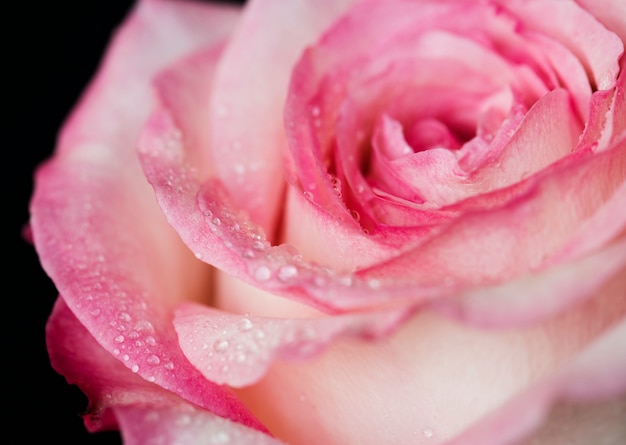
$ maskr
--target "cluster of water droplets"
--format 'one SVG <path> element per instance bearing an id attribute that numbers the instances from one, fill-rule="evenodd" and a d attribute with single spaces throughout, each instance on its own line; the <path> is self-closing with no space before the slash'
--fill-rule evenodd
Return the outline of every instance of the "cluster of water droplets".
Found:
<path id="1" fill-rule="evenodd" d="M 225 193 L 221 192 L 219 185 L 205 187 L 200 200 L 200 207 L 206 222 L 212 233 L 220 239 L 226 247 L 235 252 L 248 268 L 248 275 L 257 283 L 261 283 L 263 288 L 274 291 L 296 286 L 307 290 L 309 294 L 319 295 L 321 305 L 338 294 L 345 298 L 350 294 L 345 291 L 353 291 L 355 296 L 373 290 L 380 291 L 385 285 L 384 280 L 376 278 L 362 279 L 349 272 L 338 272 L 313 263 L 304 261 L 297 248 L 289 244 L 272 246 L 261 228 L 249 220 L 243 212 L 235 211 L 227 204 Z M 355 213 L 352 218 L 358 219 L 359 215 Z"/>
<path id="2" fill-rule="evenodd" d="M 131 427 L 139 431 L 147 445 L 187 445 L 201 442 L 207 445 L 247 444 L 267 445 L 280 443 L 270 437 L 241 425 L 207 412 L 197 410 L 187 405 L 181 405 L 155 409 L 146 408 Z"/>
<path id="3" fill-rule="evenodd" d="M 317 352 L 327 339 L 328 332 L 319 332 L 313 320 L 283 320 L 254 318 L 248 315 L 239 317 L 232 315 L 213 313 L 201 321 L 197 322 L 181 344 L 185 353 L 193 358 L 192 362 L 210 380 L 220 384 L 225 383 L 234 386 L 244 386 L 259 379 L 265 372 L 276 354 L 286 357 L 308 357 Z"/>
<path id="4" fill-rule="evenodd" d="M 82 295 L 75 304 L 78 309 L 84 308 L 89 317 L 96 323 L 105 323 L 106 328 L 98 330 L 99 339 L 110 346 L 111 353 L 134 373 L 141 373 L 149 382 L 154 382 L 159 375 L 165 372 L 173 372 L 174 364 L 163 351 L 157 339 L 156 329 L 150 320 L 154 318 L 150 312 L 148 303 L 150 296 L 145 293 L 138 295 L 133 291 L 127 290 L 114 281 L 107 278 L 115 274 L 108 269 L 106 258 L 104 254 L 99 254 L 86 272 L 91 279 L 83 275 L 84 283 L 82 290 Z"/>

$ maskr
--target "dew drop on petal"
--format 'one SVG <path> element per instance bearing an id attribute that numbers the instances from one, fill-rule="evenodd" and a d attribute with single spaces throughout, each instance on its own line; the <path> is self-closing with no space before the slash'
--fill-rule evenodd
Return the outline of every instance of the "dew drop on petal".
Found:
<path id="1" fill-rule="evenodd" d="M 244 318 L 240 320 L 238 324 L 240 330 L 243 331 L 249 331 L 251 328 L 252 330 L 253 325 L 252 321 L 248 318 Z"/>
<path id="2" fill-rule="evenodd" d="M 131 370 L 133 373 L 137 373 L 139 370 L 139 366 L 135 364 L 136 365 L 132 365 Z"/>
<path id="3" fill-rule="evenodd" d="M 254 278 L 258 281 L 266 281 L 270 279 L 271 277 L 271 270 L 266 266 L 259 266 L 261 267 L 257 268 L 254 274 Z"/>
<path id="4" fill-rule="evenodd" d="M 216 352 L 223 352 L 227 350 L 229 346 L 229 342 L 224 339 L 215 341 L 213 348 Z"/>
<path id="5" fill-rule="evenodd" d="M 279 268 L 278 275 L 279 280 L 284 282 L 289 280 L 297 276 L 298 274 L 298 270 L 295 266 L 291 265 L 285 265 Z"/>
<path id="6" fill-rule="evenodd" d="M 425 428 L 423 431 L 423 434 L 425 438 L 431 438 L 433 435 L 433 430 L 429 428 Z"/>
<path id="7" fill-rule="evenodd" d="M 122 335 L 118 335 L 120 336 L 115 337 L 115 339 L 114 339 L 116 343 L 123 343 L 125 339 L 126 338 Z"/>
<path id="8" fill-rule="evenodd" d="M 160 360 L 158 356 L 153 354 L 148 357 L 147 360 L 148 363 L 154 365 L 158 365 L 160 362 Z"/>
<path id="9" fill-rule="evenodd" d="M 215 433 L 212 438 L 212 443 L 215 444 L 226 444 L 230 442 L 230 435 L 226 432 L 221 431 L 216 433 Z"/>

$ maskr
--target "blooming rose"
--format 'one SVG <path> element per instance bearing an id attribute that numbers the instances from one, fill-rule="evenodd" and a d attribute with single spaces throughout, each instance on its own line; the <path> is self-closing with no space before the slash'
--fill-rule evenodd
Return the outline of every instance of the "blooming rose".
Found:
<path id="1" fill-rule="evenodd" d="M 626 442 L 626 117 L 624 52 L 626 9 L 622 0 L 351 1 L 253 0 L 243 8 L 168 0 L 142 0 L 116 35 L 98 74 L 65 126 L 54 157 L 38 170 L 30 226 L 43 266 L 61 293 L 46 329 L 53 367 L 83 389 L 91 401 L 85 420 L 90 431 L 119 427 L 127 444 L 195 443 L 289 444 L 617 444 Z"/>

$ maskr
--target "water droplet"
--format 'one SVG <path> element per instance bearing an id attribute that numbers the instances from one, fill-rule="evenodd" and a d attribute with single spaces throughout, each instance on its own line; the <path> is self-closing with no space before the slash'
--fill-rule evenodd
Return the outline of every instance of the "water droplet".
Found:
<path id="1" fill-rule="evenodd" d="M 359 222 L 360 218 L 360 213 L 355 210 L 350 210 L 350 213 L 353 219 L 357 222 Z"/>
<path id="2" fill-rule="evenodd" d="M 431 438 L 433 435 L 433 430 L 429 428 L 425 428 L 423 431 L 423 433 L 424 437 L 429 438 Z"/>
<path id="3" fill-rule="evenodd" d="M 150 336 L 149 336 L 145 338 L 146 345 L 147 344 L 151 346 L 155 346 L 156 344 L 156 339 L 154 337 Z"/>
<path id="4" fill-rule="evenodd" d="M 229 342 L 224 339 L 220 339 L 222 340 L 216 340 L 213 346 L 213 349 L 217 352 L 221 353 L 227 350 L 229 346 Z"/>
<path id="5" fill-rule="evenodd" d="M 122 335 L 120 335 L 114 338 L 115 342 L 119 343 L 123 343 L 125 339 L 126 338 Z"/>
<path id="6" fill-rule="evenodd" d="M 118 316 L 118 319 L 122 321 L 127 322 L 131 321 L 132 318 L 131 317 L 127 312 L 120 312 Z"/>
<path id="7" fill-rule="evenodd" d="M 160 362 L 160 360 L 158 356 L 153 354 L 148 357 L 147 360 L 148 363 L 154 365 L 158 365 Z"/>
<path id="8" fill-rule="evenodd" d="M 265 242 L 261 240 L 255 240 L 253 244 L 253 248 L 258 251 L 262 251 L 266 249 L 266 242 Z"/>
<path id="9" fill-rule="evenodd" d="M 312 192 L 308 191 L 304 191 L 303 193 L 306 198 L 311 201 L 315 200 L 314 199 L 314 196 Z"/>
<path id="10" fill-rule="evenodd" d="M 169 370 L 173 370 L 174 368 L 174 364 L 172 362 L 168 362 L 164 364 L 164 367 Z"/>
<path id="11" fill-rule="evenodd" d="M 248 331 L 253 328 L 253 324 L 251 320 L 247 318 L 244 318 L 239 321 L 239 329 L 242 331 Z"/>
<path id="12" fill-rule="evenodd" d="M 280 268 L 278 272 L 278 277 L 280 281 L 285 282 L 297 276 L 298 274 L 298 270 L 296 266 L 290 265 L 285 265 L 281 267 Z"/>
<path id="13" fill-rule="evenodd" d="M 215 226 L 219 226 L 221 225 L 221 221 L 220 218 L 216 217 L 211 220 L 211 221 Z"/>
<path id="14" fill-rule="evenodd" d="M 127 361 L 131 358 L 130 357 L 128 354 L 124 354 L 126 355 L 123 355 L 122 359 L 125 361 Z"/>
<path id="15" fill-rule="evenodd" d="M 182 426 L 189 425 L 191 422 L 191 417 L 188 415 L 181 415 L 181 416 L 177 418 L 175 422 L 177 424 L 175 425 Z"/>
<path id="16" fill-rule="evenodd" d="M 258 268 L 257 268 L 254 274 L 255 279 L 258 281 L 266 281 L 270 279 L 271 277 L 271 270 L 266 266 L 262 266 Z"/>
<path id="17" fill-rule="evenodd" d="M 96 317 L 101 313 L 100 309 L 94 309 L 90 311 L 90 314 L 95 317 Z"/>
<path id="18" fill-rule="evenodd" d="M 246 354 L 242 352 L 239 352 L 235 357 L 235 361 L 240 364 L 245 362 L 246 360 Z"/>
<path id="19" fill-rule="evenodd" d="M 149 376 L 145 379 L 150 382 L 155 382 L 156 378 L 153 376 Z"/>
<path id="20" fill-rule="evenodd" d="M 368 286 L 373 289 L 377 289 L 381 287 L 382 285 L 382 281 L 376 278 L 372 278 L 367 281 Z"/>
<path id="21" fill-rule="evenodd" d="M 221 372 L 223 373 L 227 373 L 229 371 L 229 367 L 228 365 L 224 365 L 223 367 L 222 365 Z"/>
<path id="22" fill-rule="evenodd" d="M 116 356 L 120 354 L 121 352 L 120 350 L 116 348 L 117 349 L 115 349 L 112 351 L 115 356 L 116 354 Z"/>
<path id="23" fill-rule="evenodd" d="M 137 373 L 139 370 L 139 366 L 135 364 L 136 365 L 132 365 L 131 370 L 133 373 Z"/>
<path id="24" fill-rule="evenodd" d="M 202 257 L 202 253 L 200 252 L 195 252 L 195 254 L 194 254 L 197 259 L 201 259 Z"/>
<path id="25" fill-rule="evenodd" d="M 230 436 L 227 432 L 222 431 L 215 433 L 212 437 L 212 443 L 217 444 L 225 444 L 230 442 Z"/>

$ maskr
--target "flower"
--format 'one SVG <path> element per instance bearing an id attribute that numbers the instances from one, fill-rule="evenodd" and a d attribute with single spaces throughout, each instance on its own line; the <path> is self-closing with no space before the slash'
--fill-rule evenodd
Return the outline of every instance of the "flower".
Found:
<path id="1" fill-rule="evenodd" d="M 120 428 L 127 443 L 379 443 L 486 444 L 590 442 L 620 443 L 626 391 L 626 211 L 625 10 L 618 1 L 342 1 L 332 2 L 253 0 L 243 8 L 163 0 L 141 0 L 114 38 L 100 71 L 64 127 L 54 157 L 38 170 L 31 208 L 31 230 L 41 263 L 61 293 L 46 329 L 52 365 L 89 396 L 88 429 Z"/>

